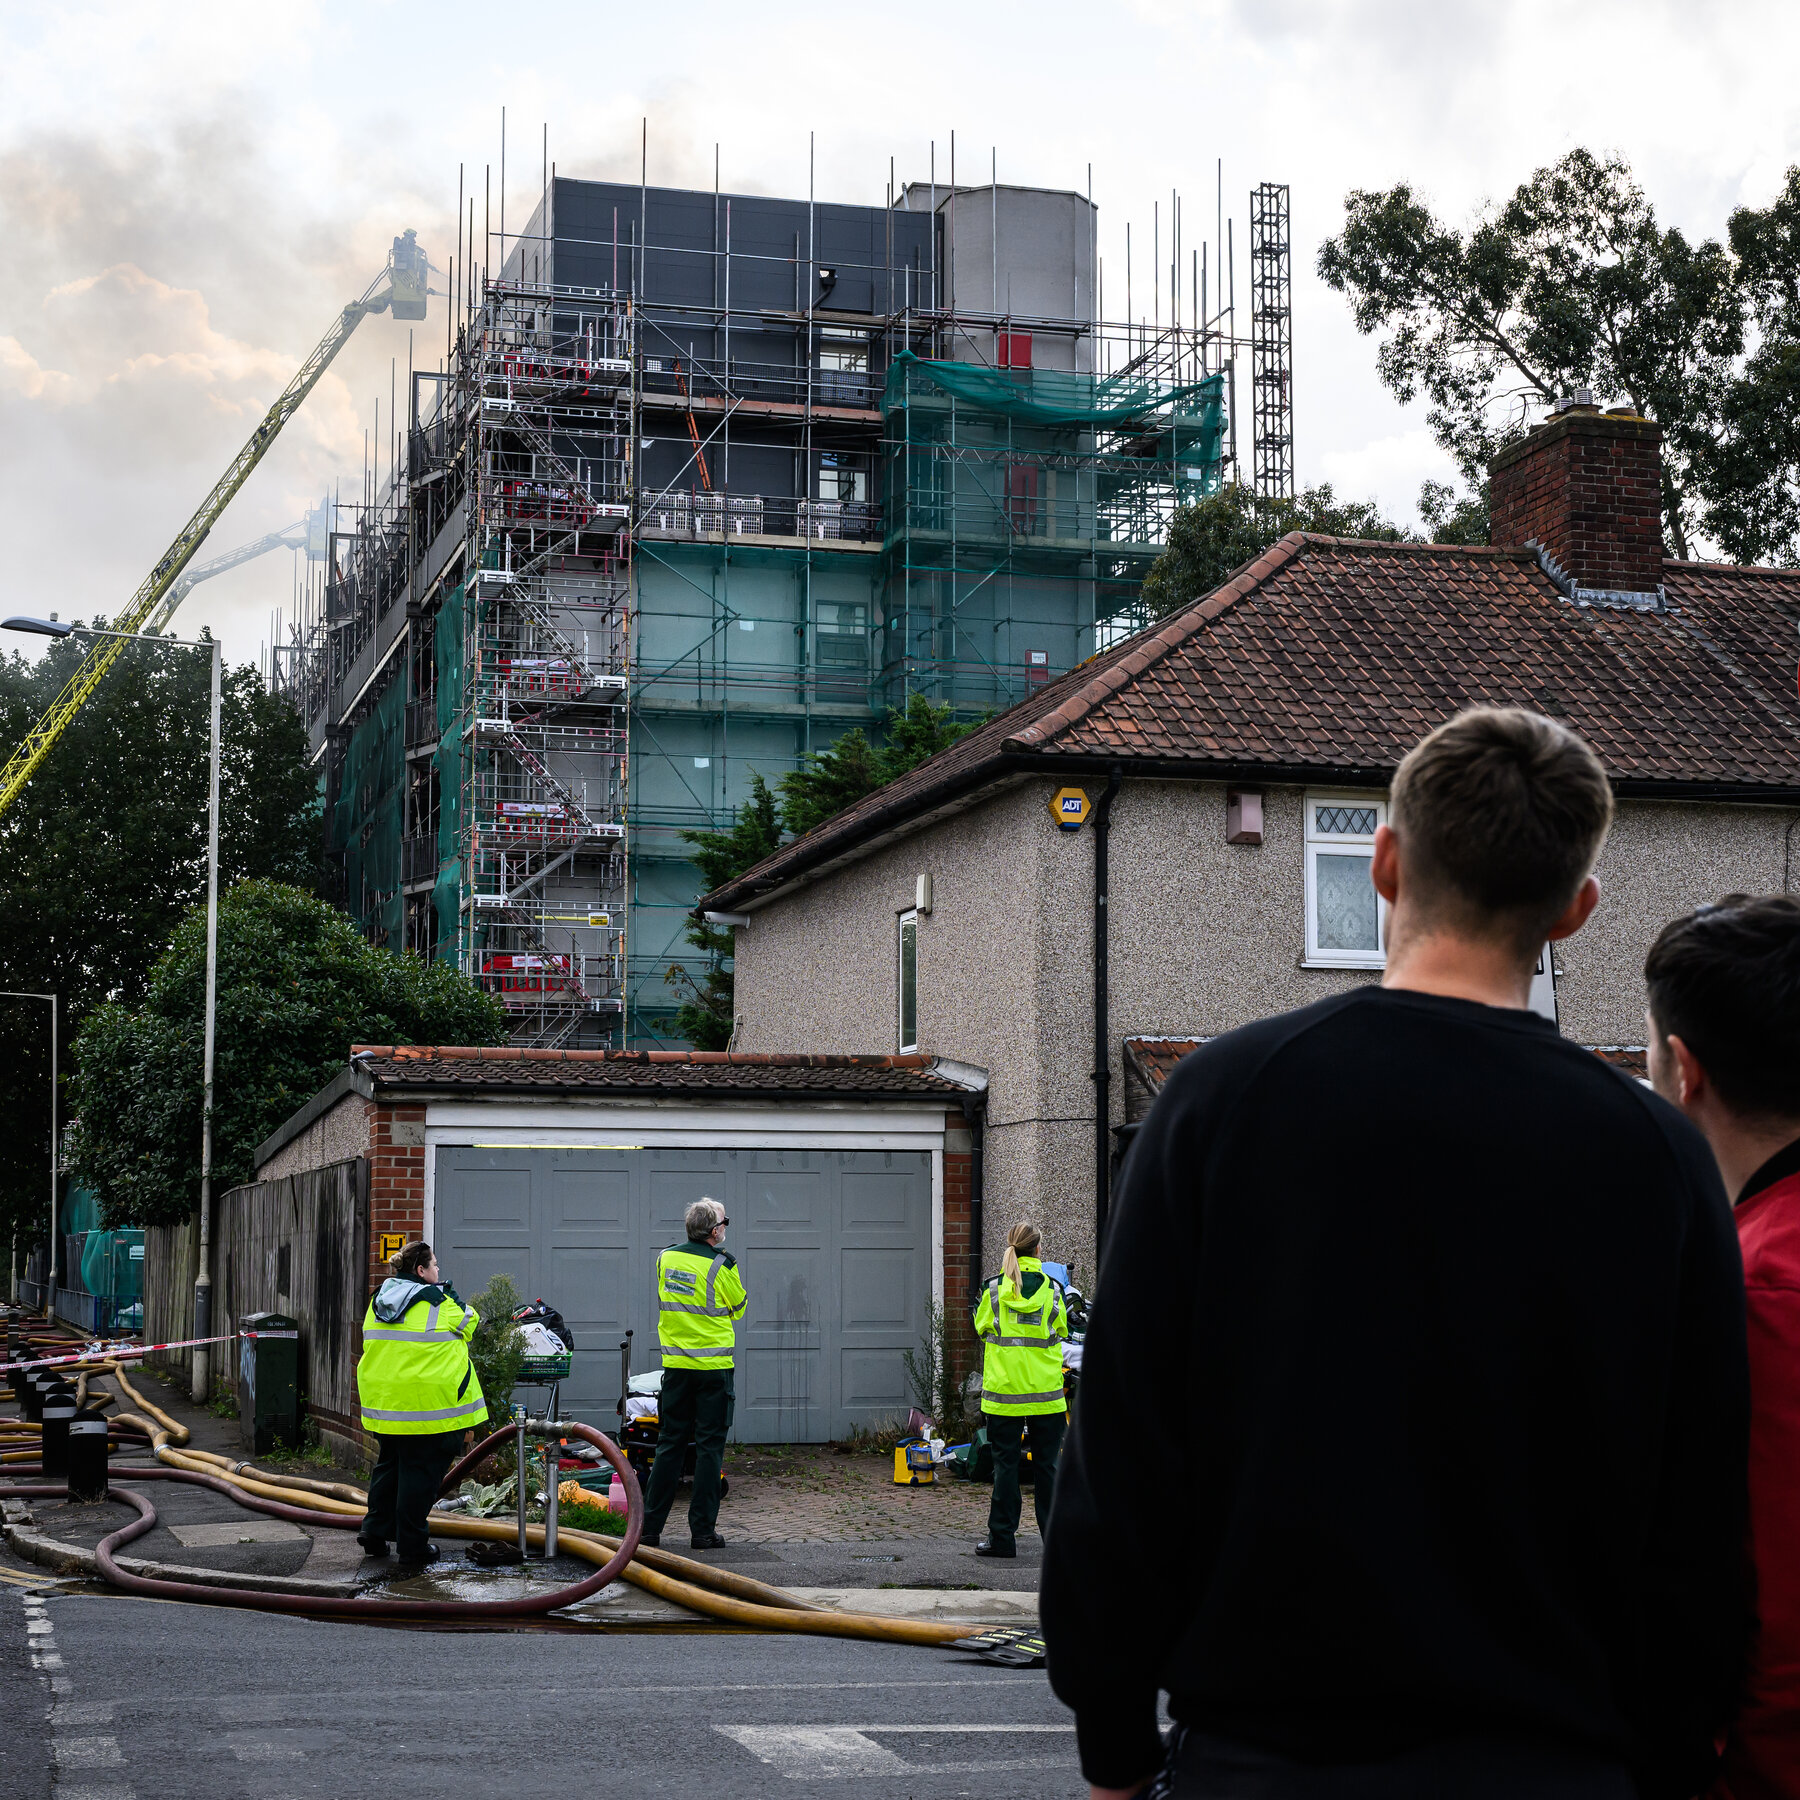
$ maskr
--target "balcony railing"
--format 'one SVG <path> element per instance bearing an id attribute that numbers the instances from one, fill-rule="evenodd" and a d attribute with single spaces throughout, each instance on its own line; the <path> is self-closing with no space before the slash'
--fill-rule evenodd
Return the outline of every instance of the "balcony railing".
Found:
<path id="1" fill-rule="evenodd" d="M 853 541 L 879 541 L 882 535 L 881 507 L 875 503 L 683 490 L 668 492 L 644 507 L 639 529 L 653 533 L 684 536 L 775 537 Z"/>

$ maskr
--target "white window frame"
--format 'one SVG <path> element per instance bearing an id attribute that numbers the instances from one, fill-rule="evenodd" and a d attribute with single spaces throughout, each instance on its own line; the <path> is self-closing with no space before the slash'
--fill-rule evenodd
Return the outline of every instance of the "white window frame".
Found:
<path id="1" fill-rule="evenodd" d="M 896 957 L 896 1018 L 898 1051 L 903 1054 L 916 1052 L 918 1048 L 918 910 L 910 908 L 897 914 Z M 907 1032 L 906 949 L 907 933 L 912 933 L 913 957 L 912 1002 L 912 1032 Z"/>
<path id="2" fill-rule="evenodd" d="M 1344 805 L 1374 811 L 1376 828 L 1388 821 L 1386 797 L 1368 793 L 1307 791 L 1303 797 L 1305 920 L 1305 968 L 1381 969 L 1386 966 L 1388 905 L 1377 896 L 1377 950 L 1357 951 L 1321 947 L 1318 941 L 1317 882 L 1316 858 L 1319 854 L 1366 850 L 1372 858 L 1374 834 L 1325 833 L 1317 828 L 1316 816 L 1318 809 Z"/>

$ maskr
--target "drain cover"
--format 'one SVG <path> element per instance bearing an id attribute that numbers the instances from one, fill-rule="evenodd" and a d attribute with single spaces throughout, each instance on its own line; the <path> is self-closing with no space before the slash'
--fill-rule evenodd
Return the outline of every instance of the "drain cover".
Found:
<path id="1" fill-rule="evenodd" d="M 854 1563 L 869 1564 L 880 1564 L 895 1563 L 903 1559 L 897 1555 L 856 1555 L 848 1559 Z"/>

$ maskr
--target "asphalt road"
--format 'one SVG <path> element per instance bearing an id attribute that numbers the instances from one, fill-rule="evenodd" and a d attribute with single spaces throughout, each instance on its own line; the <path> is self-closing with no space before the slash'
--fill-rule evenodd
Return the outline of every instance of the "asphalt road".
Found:
<path id="1" fill-rule="evenodd" d="M 786 1636 L 451 1633 L 338 1624 L 94 1594 L 36 1595 L 0 1585 L 0 1700 L 6 1722 L 0 1793 L 7 1800 L 276 1800 L 378 1793 L 386 1800 L 565 1792 L 602 1796 L 887 1795 L 912 1800 L 943 1796 L 1082 1796 L 1070 1719 L 1038 1671 L 1004 1671 L 939 1651 Z"/>

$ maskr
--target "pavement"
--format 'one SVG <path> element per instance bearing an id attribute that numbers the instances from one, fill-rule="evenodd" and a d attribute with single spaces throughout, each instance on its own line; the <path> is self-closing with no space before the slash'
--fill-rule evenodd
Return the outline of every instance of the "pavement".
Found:
<path id="1" fill-rule="evenodd" d="M 451 1800 L 503 1791 L 687 1797 L 892 1795 L 899 1800 L 1012 1793 L 1057 1800 L 1082 1796 L 1071 1721 L 1039 1671 L 1005 1671 L 943 1651 L 788 1636 L 386 1629 L 86 1593 L 26 1593 L 0 1583 L 0 1716 L 7 1720 L 0 1774 L 2 1800 L 294 1800 L 378 1792 L 387 1800 Z"/>

